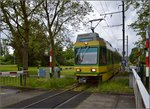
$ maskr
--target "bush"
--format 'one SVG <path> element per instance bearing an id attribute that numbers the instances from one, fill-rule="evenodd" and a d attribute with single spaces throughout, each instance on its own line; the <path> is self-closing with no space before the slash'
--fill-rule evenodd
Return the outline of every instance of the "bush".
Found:
<path id="1" fill-rule="evenodd" d="M 14 57 L 13 56 L 8 54 L 9 55 L 2 56 L 0 57 L 0 61 L 2 65 L 4 65 L 13 64 L 14 62 Z"/>

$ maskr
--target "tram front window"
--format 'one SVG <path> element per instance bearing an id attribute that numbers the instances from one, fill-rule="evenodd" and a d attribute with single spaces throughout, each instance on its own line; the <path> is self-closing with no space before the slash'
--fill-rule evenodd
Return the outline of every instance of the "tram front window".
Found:
<path id="1" fill-rule="evenodd" d="M 76 48 L 75 51 L 75 59 L 76 61 L 75 60 L 76 64 L 97 64 L 97 50 L 99 50 L 95 47 L 84 47 L 80 48 Z"/>

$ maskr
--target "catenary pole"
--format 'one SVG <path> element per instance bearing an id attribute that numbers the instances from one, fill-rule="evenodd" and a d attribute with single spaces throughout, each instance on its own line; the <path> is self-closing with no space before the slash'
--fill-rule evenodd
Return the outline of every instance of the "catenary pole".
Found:
<path id="1" fill-rule="evenodd" d="M 127 67 L 128 65 L 128 34 L 127 36 L 127 40 L 126 38 L 127 42 L 127 51 L 126 49 L 127 55 Z"/>
<path id="2" fill-rule="evenodd" d="M 122 54 L 123 58 L 123 62 L 125 62 L 125 16 L 124 5 L 124 1 L 122 1 L 122 18 L 123 26 L 122 30 L 123 34 L 123 50 Z M 123 70 L 122 71 L 124 75 L 125 72 L 125 64 L 123 64 Z"/>

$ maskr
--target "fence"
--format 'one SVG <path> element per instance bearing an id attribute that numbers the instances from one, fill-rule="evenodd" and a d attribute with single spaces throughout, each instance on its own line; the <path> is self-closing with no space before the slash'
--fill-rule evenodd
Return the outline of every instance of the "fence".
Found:
<path id="1" fill-rule="evenodd" d="M 32 79 L 39 77 L 48 78 L 49 78 L 49 68 L 42 68 L 36 73 L 38 74 L 30 75 L 29 76 L 29 71 L 26 70 L 22 71 L 18 71 L 4 72 L 0 72 L 0 86 L 26 86 L 26 83 L 28 83 L 32 81 Z M 27 74 L 28 71 L 28 76 Z"/>
<path id="2" fill-rule="evenodd" d="M 132 68 L 132 78 L 130 78 L 132 81 L 132 85 L 134 89 L 135 100 L 136 104 L 136 108 L 148 108 L 146 109 L 150 108 L 150 95 L 148 93 L 141 80 L 134 68 Z"/>
<path id="3" fill-rule="evenodd" d="M 26 75 L 27 74 L 23 73 L 23 71 L 14 71 L 10 72 L 0 72 L 0 86 L 21 86 L 26 85 L 26 79 L 25 81 L 26 77 Z"/>

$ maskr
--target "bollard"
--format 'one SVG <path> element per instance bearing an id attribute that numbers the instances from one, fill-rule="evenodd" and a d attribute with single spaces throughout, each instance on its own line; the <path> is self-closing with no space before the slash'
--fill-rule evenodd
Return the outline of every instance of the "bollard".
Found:
<path id="1" fill-rule="evenodd" d="M 24 71 L 23 74 L 24 86 L 26 86 L 26 78 L 27 80 L 26 75 L 26 71 Z"/>
<path id="2" fill-rule="evenodd" d="M 133 77 L 133 73 L 131 72 L 129 72 L 129 87 L 132 88 L 133 88 L 133 80 L 134 82 Z"/>
<path id="3" fill-rule="evenodd" d="M 20 85 L 22 86 L 23 85 L 22 82 L 22 74 L 20 74 Z"/>
<path id="4" fill-rule="evenodd" d="M 57 64 L 54 68 L 54 77 L 56 78 L 60 78 L 60 69 Z"/>
<path id="5" fill-rule="evenodd" d="M 141 80 L 143 84 L 144 72 L 144 64 L 142 62 L 140 66 L 140 71 L 139 75 L 141 79 Z"/>

